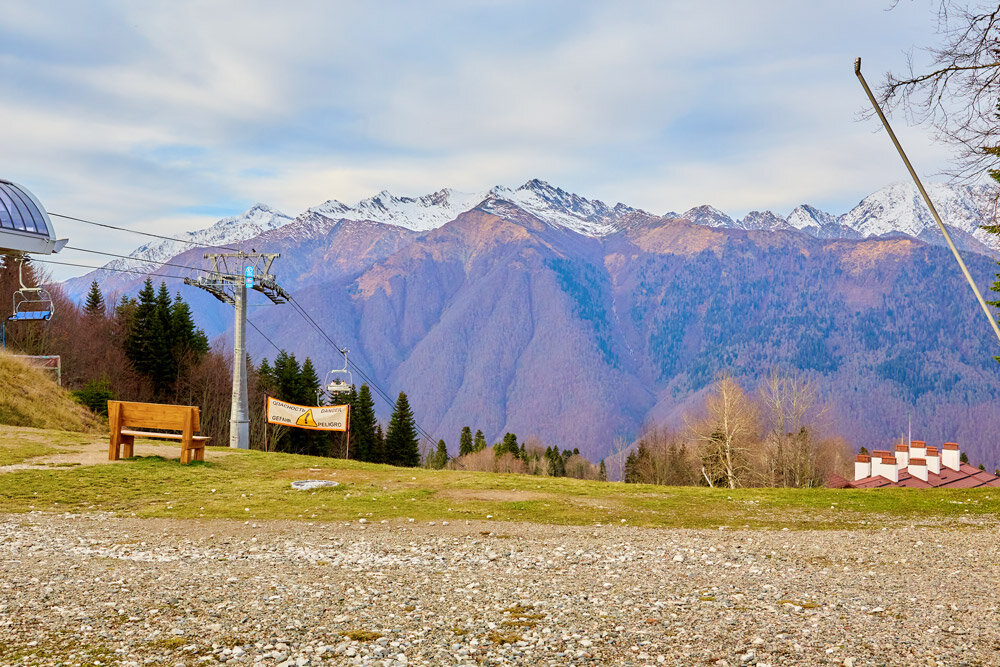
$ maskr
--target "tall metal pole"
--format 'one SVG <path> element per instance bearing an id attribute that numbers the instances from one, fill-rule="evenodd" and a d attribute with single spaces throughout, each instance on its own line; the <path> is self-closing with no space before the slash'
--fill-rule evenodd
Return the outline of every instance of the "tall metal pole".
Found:
<path id="1" fill-rule="evenodd" d="M 230 441 L 230 447 L 244 449 L 249 449 L 249 426 L 247 410 L 248 397 L 245 341 L 246 337 L 246 285 L 240 284 L 234 288 L 235 312 L 234 337 L 234 352 Z"/>
<path id="2" fill-rule="evenodd" d="M 273 253 L 251 252 L 206 254 L 205 258 L 211 260 L 212 268 L 209 275 L 184 279 L 184 283 L 204 289 L 224 303 L 233 305 L 235 309 L 233 375 L 230 430 L 230 448 L 249 449 L 249 417 L 246 356 L 247 290 L 252 289 L 263 294 L 274 303 L 284 303 L 291 297 L 276 283 L 274 275 L 269 272 L 271 264 L 281 254 Z M 228 264 L 231 259 L 236 266 Z M 265 439 L 268 434 L 265 425 Z"/>
<path id="3" fill-rule="evenodd" d="M 917 187 L 954 256 L 997 337 L 1000 341 L 1000 328 L 994 315 L 989 308 L 976 285 L 959 252 L 952 240 L 933 203 L 920 180 L 865 80 L 861 72 L 861 57 L 855 60 L 855 72 L 876 112 L 886 130 Z"/>

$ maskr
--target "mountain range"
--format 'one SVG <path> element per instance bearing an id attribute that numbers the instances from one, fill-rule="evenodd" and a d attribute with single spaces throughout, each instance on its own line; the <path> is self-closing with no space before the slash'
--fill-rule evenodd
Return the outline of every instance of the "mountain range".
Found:
<path id="1" fill-rule="evenodd" d="M 661 216 L 619 203 L 611 206 L 534 179 L 517 188 L 498 186 L 473 195 L 445 189 L 415 199 L 384 192 L 351 206 L 332 200 L 291 217 L 262 204 L 176 241 L 157 241 L 65 285 L 70 295 L 79 300 L 95 279 L 107 293 L 134 293 L 143 277 L 114 270 L 161 270 L 192 305 L 202 326 L 214 337 L 231 329 L 232 311 L 199 290 L 179 286 L 184 267 L 202 267 L 205 248 L 234 247 L 281 253 L 273 268 L 281 284 L 390 395 L 405 389 L 421 426 L 455 447 L 460 427 L 469 425 L 496 441 L 507 430 L 563 447 L 577 447 L 593 461 L 606 456 L 616 439 L 631 440 L 650 419 L 683 425 L 680 415 L 695 405 L 719 372 L 731 371 L 749 388 L 774 367 L 792 368 L 815 380 L 829 406 L 830 423 L 857 446 L 884 446 L 912 421 L 915 436 L 928 441 L 958 440 L 973 459 L 995 466 L 1000 420 L 990 408 L 1000 391 L 990 330 L 914 187 L 895 184 L 871 194 L 844 215 L 833 215 L 803 204 L 786 216 L 754 211 L 737 220 L 708 205 Z M 929 191 L 981 287 L 990 281 L 1000 244 L 979 228 L 990 201 L 986 187 L 935 185 Z M 331 368 L 336 354 L 326 339 L 302 323 L 287 306 L 257 305 L 250 320 L 278 346 Z M 255 360 L 276 353 L 270 343 L 251 329 L 247 343 Z"/>

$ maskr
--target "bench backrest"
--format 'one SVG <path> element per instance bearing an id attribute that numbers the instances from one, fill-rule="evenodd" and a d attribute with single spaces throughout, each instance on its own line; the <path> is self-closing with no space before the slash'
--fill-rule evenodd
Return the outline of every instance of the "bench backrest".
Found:
<path id="1" fill-rule="evenodd" d="M 115 409 L 119 411 L 120 427 L 155 428 L 169 430 L 184 430 L 187 415 L 193 411 L 193 427 L 194 433 L 200 431 L 199 410 L 197 406 L 189 406 L 133 402 L 117 401 L 108 401 L 109 415 L 114 414 Z M 116 408 L 112 404 L 118 404 Z"/>

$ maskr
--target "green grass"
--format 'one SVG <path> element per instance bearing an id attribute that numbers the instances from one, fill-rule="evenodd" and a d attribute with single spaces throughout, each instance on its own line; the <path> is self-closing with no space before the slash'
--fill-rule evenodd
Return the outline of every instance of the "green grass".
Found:
<path id="1" fill-rule="evenodd" d="M 1000 509 L 1000 489 L 943 490 L 720 489 L 634 485 L 531 476 L 399 468 L 341 460 L 272 453 L 234 452 L 210 462 L 181 466 L 176 458 L 140 457 L 119 464 L 4 472 L 0 486 L 0 507 L 13 512 L 36 510 L 71 511 L 107 511 L 126 516 L 191 518 L 268 519 L 299 519 L 312 521 L 403 520 L 410 518 L 420 521 L 502 520 L 571 525 L 606 524 L 681 528 L 830 529 L 849 528 L 876 529 L 889 525 L 932 523 L 964 517 L 995 516 Z M 341 481 L 341 486 L 310 491 L 291 490 L 292 479 L 326 478 Z"/>
<path id="2" fill-rule="evenodd" d="M 16 442 L 6 441 L 0 449 L 0 466 L 18 464 L 35 457 L 46 456 L 66 451 L 61 449 L 36 442 L 24 441 Z"/>

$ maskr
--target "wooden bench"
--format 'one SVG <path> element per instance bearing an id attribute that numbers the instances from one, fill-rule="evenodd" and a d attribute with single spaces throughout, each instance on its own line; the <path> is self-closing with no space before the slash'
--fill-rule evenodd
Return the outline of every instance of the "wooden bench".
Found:
<path id="1" fill-rule="evenodd" d="M 187 406 L 117 401 L 108 400 L 108 408 L 110 435 L 109 460 L 119 460 L 121 452 L 127 458 L 133 456 L 134 441 L 135 437 L 155 438 L 181 441 L 181 463 L 186 464 L 194 460 L 203 461 L 205 444 L 211 438 L 204 436 L 195 435 L 200 429 L 199 410 L 197 406 Z M 178 430 L 182 433 L 168 433 L 134 430 L 130 428 Z"/>

